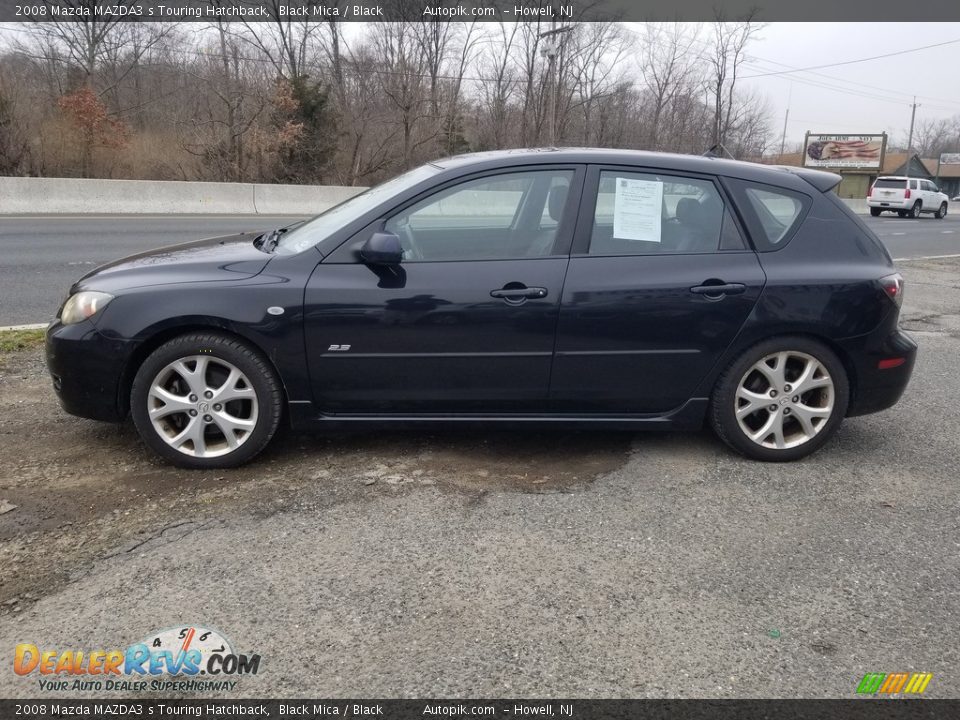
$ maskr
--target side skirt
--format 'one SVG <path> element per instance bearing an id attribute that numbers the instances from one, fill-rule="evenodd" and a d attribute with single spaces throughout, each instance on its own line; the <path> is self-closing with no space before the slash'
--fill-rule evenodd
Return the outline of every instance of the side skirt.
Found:
<path id="1" fill-rule="evenodd" d="M 662 414 L 510 414 L 480 413 L 458 414 L 453 413 L 431 414 L 378 414 L 370 413 L 348 414 L 318 414 L 310 401 L 296 401 L 288 403 L 288 408 L 291 428 L 301 430 L 340 429 L 385 426 L 422 426 L 458 424 L 495 425 L 502 427 L 518 427 L 540 425 L 557 425 L 600 429 L 653 430 L 697 430 L 702 427 L 709 402 L 708 398 L 692 398 L 675 410 Z"/>

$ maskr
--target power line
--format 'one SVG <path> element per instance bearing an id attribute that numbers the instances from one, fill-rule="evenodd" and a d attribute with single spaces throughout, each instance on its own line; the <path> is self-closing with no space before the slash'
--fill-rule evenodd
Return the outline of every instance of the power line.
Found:
<path id="1" fill-rule="evenodd" d="M 788 70 L 768 72 L 751 76 L 745 76 L 740 79 L 747 79 L 777 75 L 791 74 L 797 72 L 803 72 L 860 63 L 922 51 L 927 49 L 960 43 L 960 38 L 933 44 L 884 54 L 870 57 L 806 67 Z"/>
<path id="2" fill-rule="evenodd" d="M 859 81 L 846 79 L 822 73 L 810 71 L 805 71 L 810 75 L 820 77 L 835 82 L 853 85 L 855 89 L 862 88 L 866 88 L 905 97 L 904 104 L 910 104 L 906 99 L 914 96 L 910 93 L 906 93 L 887 87 L 872 85 Z M 784 63 L 767 59 L 756 55 L 751 55 L 752 59 L 766 64 L 789 68 L 797 72 L 801 72 L 803 70 L 794 66 Z M 960 107 L 960 101 L 921 95 L 917 95 L 918 98 L 951 104 L 956 104 Z M 789 78 L 794 81 L 797 78 Z M 765 70 L 763 67 L 758 69 Z"/>

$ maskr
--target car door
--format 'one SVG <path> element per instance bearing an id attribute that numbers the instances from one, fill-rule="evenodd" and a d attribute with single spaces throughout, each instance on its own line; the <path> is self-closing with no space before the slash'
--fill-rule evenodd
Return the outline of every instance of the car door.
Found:
<path id="1" fill-rule="evenodd" d="M 398 235 L 405 250 L 402 264 L 386 267 L 363 264 L 353 249 L 364 239 L 349 241 L 316 268 L 305 290 L 305 338 L 315 402 L 324 413 L 504 413 L 541 411 L 546 407 L 557 319 L 584 168 L 575 165 L 498 171 L 451 182 L 389 212 L 374 228 Z"/>
<path id="2" fill-rule="evenodd" d="M 748 248 L 716 178 L 654 170 L 591 166 L 587 176 L 577 230 L 561 306 L 551 391 L 552 403 L 560 411 L 604 413 L 664 413 L 683 404 L 733 340 L 761 294 L 765 278 L 756 254 Z"/>

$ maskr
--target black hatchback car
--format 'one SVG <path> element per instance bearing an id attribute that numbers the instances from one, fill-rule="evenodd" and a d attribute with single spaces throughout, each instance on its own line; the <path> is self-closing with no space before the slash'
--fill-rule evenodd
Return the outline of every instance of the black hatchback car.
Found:
<path id="1" fill-rule="evenodd" d="M 917 345 L 897 327 L 904 285 L 881 241 L 831 192 L 841 178 L 829 173 L 696 157 L 613 150 L 550 150 L 486 152 L 440 160 L 412 170 L 295 226 L 266 233 L 203 240 L 140 254 L 97 268 L 74 285 L 47 334 L 47 360 L 57 394 L 68 413 L 116 422 L 130 413 L 145 442 L 164 458 L 185 467 L 236 466 L 265 448 L 284 417 L 295 427 L 344 427 L 369 423 L 540 422 L 641 429 L 696 429 L 707 419 L 722 440 L 743 454 L 762 460 L 793 460 L 815 451 L 834 433 L 844 417 L 889 409 L 902 394 L 912 371 Z"/>

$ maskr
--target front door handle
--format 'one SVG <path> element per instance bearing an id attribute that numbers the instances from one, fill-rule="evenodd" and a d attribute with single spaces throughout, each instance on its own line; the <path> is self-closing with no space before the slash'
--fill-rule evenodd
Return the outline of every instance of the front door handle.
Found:
<path id="1" fill-rule="evenodd" d="M 489 295 L 494 298 L 502 299 L 509 303 L 519 303 L 529 299 L 541 299 L 547 297 L 549 291 L 545 288 L 539 287 L 506 287 L 501 289 L 492 290 Z"/>
<path id="2" fill-rule="evenodd" d="M 741 294 L 745 292 L 746 286 L 741 283 L 720 283 L 716 284 L 707 284 L 695 286 L 690 288 L 690 292 L 697 294 L 708 296 L 718 296 Z"/>

